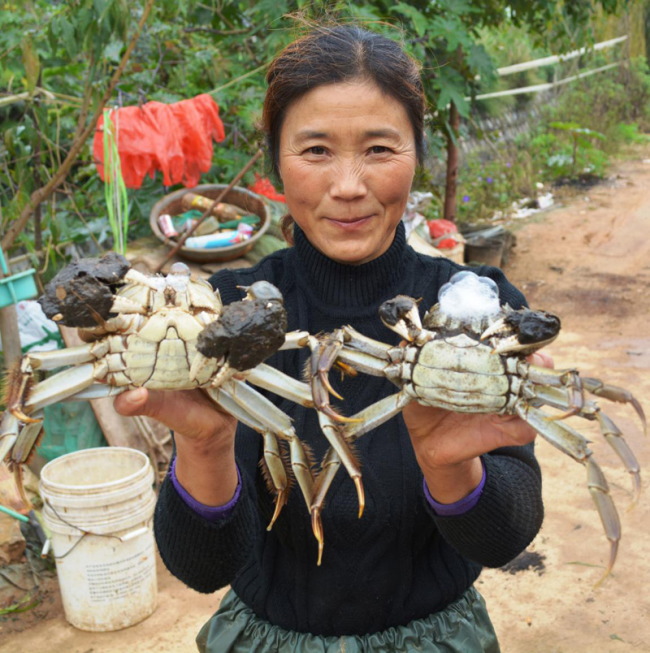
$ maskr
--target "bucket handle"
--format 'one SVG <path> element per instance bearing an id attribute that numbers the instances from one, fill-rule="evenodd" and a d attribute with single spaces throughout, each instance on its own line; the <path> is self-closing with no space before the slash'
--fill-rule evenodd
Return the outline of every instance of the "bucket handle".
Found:
<path id="1" fill-rule="evenodd" d="M 147 526 L 143 526 L 130 532 L 125 535 L 121 536 L 116 536 L 121 542 L 125 542 L 135 538 L 146 533 L 149 530 Z"/>
<path id="2" fill-rule="evenodd" d="M 59 520 L 69 527 L 79 530 L 81 534 L 78 540 L 63 554 L 58 556 L 54 555 L 55 560 L 63 559 L 69 555 L 87 535 L 93 535 L 99 537 L 107 537 L 116 539 L 122 542 L 126 542 L 147 532 L 149 527 L 143 526 L 120 536 L 109 533 L 96 533 L 89 531 L 69 522 L 63 518 L 49 501 L 50 500 L 45 499 L 44 503 L 51 509 Z"/>

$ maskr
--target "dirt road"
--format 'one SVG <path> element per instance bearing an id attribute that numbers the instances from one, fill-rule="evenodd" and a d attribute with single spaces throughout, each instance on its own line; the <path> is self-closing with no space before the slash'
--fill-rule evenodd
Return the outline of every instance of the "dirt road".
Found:
<path id="1" fill-rule="evenodd" d="M 586 476 L 582 468 L 538 438 L 538 453 L 544 473 L 545 524 L 530 550 L 544 557 L 542 571 L 529 570 L 512 575 L 493 569 L 482 574 L 479 587 L 486 597 L 505 653 L 626 653 L 650 651 L 650 536 L 650 495 L 646 486 L 639 503 L 631 511 L 625 511 L 631 500 L 631 482 L 616 456 L 603 441 L 594 425 L 579 426 L 593 441 L 592 447 L 610 481 L 611 493 L 620 509 L 623 532 L 618 561 L 613 574 L 600 588 L 594 589 L 607 558 L 608 547 L 586 486 Z M 505 269 L 510 279 L 525 292 L 531 306 L 551 310 L 563 317 L 561 336 L 549 347 L 558 368 L 577 366 L 585 376 L 594 375 L 631 390 L 650 409 L 650 295 L 650 147 L 618 167 L 612 180 L 575 197 L 565 206 L 549 212 L 518 230 L 515 255 Z M 644 472 L 650 468 L 650 447 L 632 410 L 619 405 L 607 407 L 600 403 L 628 437 Z"/>
<path id="2" fill-rule="evenodd" d="M 594 440 L 593 449 L 610 481 L 612 495 L 621 510 L 623 533 L 618 563 L 612 576 L 595 590 L 608 554 L 608 546 L 587 488 L 584 469 L 539 439 L 538 452 L 544 472 L 544 490 L 547 515 L 543 529 L 527 552 L 531 568 L 517 571 L 486 570 L 477 585 L 485 596 L 505 653 L 632 653 L 650 651 L 650 493 L 645 491 L 635 509 L 625 512 L 631 498 L 629 477 L 591 423 L 579 425 Z M 532 307 L 549 309 L 563 317 L 563 330 L 558 340 L 549 347 L 558 367 L 578 367 L 584 375 L 595 375 L 631 389 L 650 409 L 650 295 L 650 147 L 618 166 L 609 180 L 532 219 L 508 225 L 516 230 L 517 246 L 506 267 L 507 276 L 526 293 Z M 152 616 L 140 624 L 119 632 L 96 634 L 76 630 L 65 621 L 55 590 L 30 614 L 0 620 L 0 653 L 23 651 L 31 653 L 180 653 L 194 651 L 193 639 L 202 622 L 218 607 L 219 595 L 204 596 L 187 589 L 159 566 L 159 606 Z M 650 469 L 650 448 L 631 409 L 617 405 L 606 409 L 624 431 L 644 470 Z"/>

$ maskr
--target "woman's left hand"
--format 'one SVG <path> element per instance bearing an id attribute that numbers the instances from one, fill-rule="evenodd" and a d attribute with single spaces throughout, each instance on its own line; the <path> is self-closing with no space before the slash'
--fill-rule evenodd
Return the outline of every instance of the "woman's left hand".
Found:
<path id="1" fill-rule="evenodd" d="M 481 455 L 500 447 L 523 445 L 532 442 L 537 432 L 519 417 L 472 413 L 460 413 L 424 406 L 413 400 L 402 412 L 418 462 L 424 474 L 431 495 L 440 503 L 453 503 L 468 495 L 481 482 L 482 474 Z M 541 367 L 553 367 L 552 359 L 547 353 L 536 352 L 527 359 L 531 364 Z"/>

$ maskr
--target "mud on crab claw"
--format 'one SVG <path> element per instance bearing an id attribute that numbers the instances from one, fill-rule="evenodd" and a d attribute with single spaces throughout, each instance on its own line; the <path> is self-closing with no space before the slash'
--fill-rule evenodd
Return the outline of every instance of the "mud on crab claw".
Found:
<path id="1" fill-rule="evenodd" d="M 595 378 L 583 377 L 574 369 L 554 370 L 531 365 L 524 358 L 556 338 L 560 329 L 560 320 L 552 314 L 524 309 L 515 311 L 507 306 L 491 305 L 481 314 L 457 314 L 458 300 L 452 301 L 448 310 L 442 299 L 420 319 L 416 299 L 400 296 L 381 305 L 380 317 L 386 326 L 398 333 L 407 343 L 403 346 L 393 347 L 366 337 L 347 325 L 321 339 L 320 349 L 312 354 L 312 387 L 317 408 L 336 424 L 341 444 L 329 450 L 322 466 L 323 472 L 317 480 L 317 498 L 312 508 L 312 517 L 318 528 L 323 499 L 338 467 L 343 464 L 357 483 L 360 479 L 359 465 L 350 452 L 349 443 L 396 414 L 413 399 L 423 404 L 459 412 L 517 415 L 527 422 L 548 442 L 583 465 L 587 471 L 587 483 L 610 544 L 609 559 L 603 579 L 609 574 L 615 562 L 621 533 L 620 521 L 603 472 L 595 460 L 586 438 L 563 420 L 572 415 L 597 422 L 604 437 L 620 458 L 632 478 L 635 502 L 640 492 L 639 464 L 618 427 L 599 407 L 593 397 L 630 404 L 637 413 L 646 431 L 646 421 L 641 405 L 628 390 L 607 384 Z M 398 392 L 379 401 L 350 418 L 342 418 L 329 404 L 330 387 L 327 374 L 333 365 L 342 363 L 360 372 L 388 378 L 399 388 Z M 461 278 L 450 282 L 457 285 L 472 272 L 460 272 Z"/>
<path id="2" fill-rule="evenodd" d="M 85 344 L 57 351 L 26 354 L 10 373 L 5 402 L 7 407 L 0 425 L 0 461 L 6 458 L 15 472 L 24 499 L 19 466 L 29 458 L 42 428 L 42 408 L 60 401 L 111 396 L 136 387 L 169 390 L 203 388 L 215 403 L 258 432 L 264 437 L 264 458 L 276 507 L 269 528 L 285 503 L 292 479 L 296 479 L 308 506 L 312 497 L 312 464 L 288 417 L 247 382 L 308 406 L 313 406 L 309 387 L 262 363 L 279 348 L 301 346 L 306 333 L 286 334 L 286 317 L 280 292 L 268 282 L 257 282 L 246 288 L 247 298 L 223 307 L 219 296 L 206 281 L 192 278 L 186 264 L 175 263 L 167 276 L 149 276 L 130 268 L 125 258 L 112 253 L 100 259 L 82 259 L 64 269 L 50 283 L 40 301 L 47 316 L 67 326 L 77 327 Z M 67 368 L 37 382 L 36 373 L 62 367 Z M 289 464 L 282 453 L 289 448 Z"/>

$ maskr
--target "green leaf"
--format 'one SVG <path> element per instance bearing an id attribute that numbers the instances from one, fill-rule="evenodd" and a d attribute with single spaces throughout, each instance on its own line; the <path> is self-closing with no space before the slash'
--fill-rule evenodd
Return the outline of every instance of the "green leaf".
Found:
<path id="1" fill-rule="evenodd" d="M 74 59 L 78 52 L 79 45 L 76 38 L 74 27 L 65 16 L 55 17 L 52 23 L 52 33 L 54 41 L 58 45 L 62 45 L 66 53 L 70 59 Z"/>
<path id="2" fill-rule="evenodd" d="M 103 55 L 106 60 L 114 62 L 119 64 L 124 46 L 124 43 L 120 40 L 112 40 L 104 49 Z"/>
<path id="3" fill-rule="evenodd" d="M 473 44 L 466 53 L 466 61 L 473 75 L 479 75 L 482 83 L 488 84 L 497 78 L 495 65 L 485 47 L 481 44 Z"/>
<path id="4" fill-rule="evenodd" d="M 420 37 L 424 36 L 430 23 L 425 16 L 416 8 L 403 2 L 399 2 L 389 10 L 393 13 L 398 13 L 411 20 L 416 33 Z"/>
<path id="5" fill-rule="evenodd" d="M 470 107 L 468 102 L 465 98 L 465 82 L 461 74 L 449 65 L 440 68 L 437 72 L 436 86 L 439 88 L 439 94 L 436 101 L 436 105 L 439 110 L 446 110 L 451 101 L 454 103 L 461 116 L 468 116 Z"/>
<path id="6" fill-rule="evenodd" d="M 561 122 L 557 121 L 555 122 L 549 122 L 549 126 L 553 128 L 565 131 L 572 131 L 579 128 L 581 126 L 575 122 Z"/>
<path id="7" fill-rule="evenodd" d="M 99 21 L 105 18 L 106 15 L 111 8 L 112 0 L 93 0 L 93 5 Z"/>

